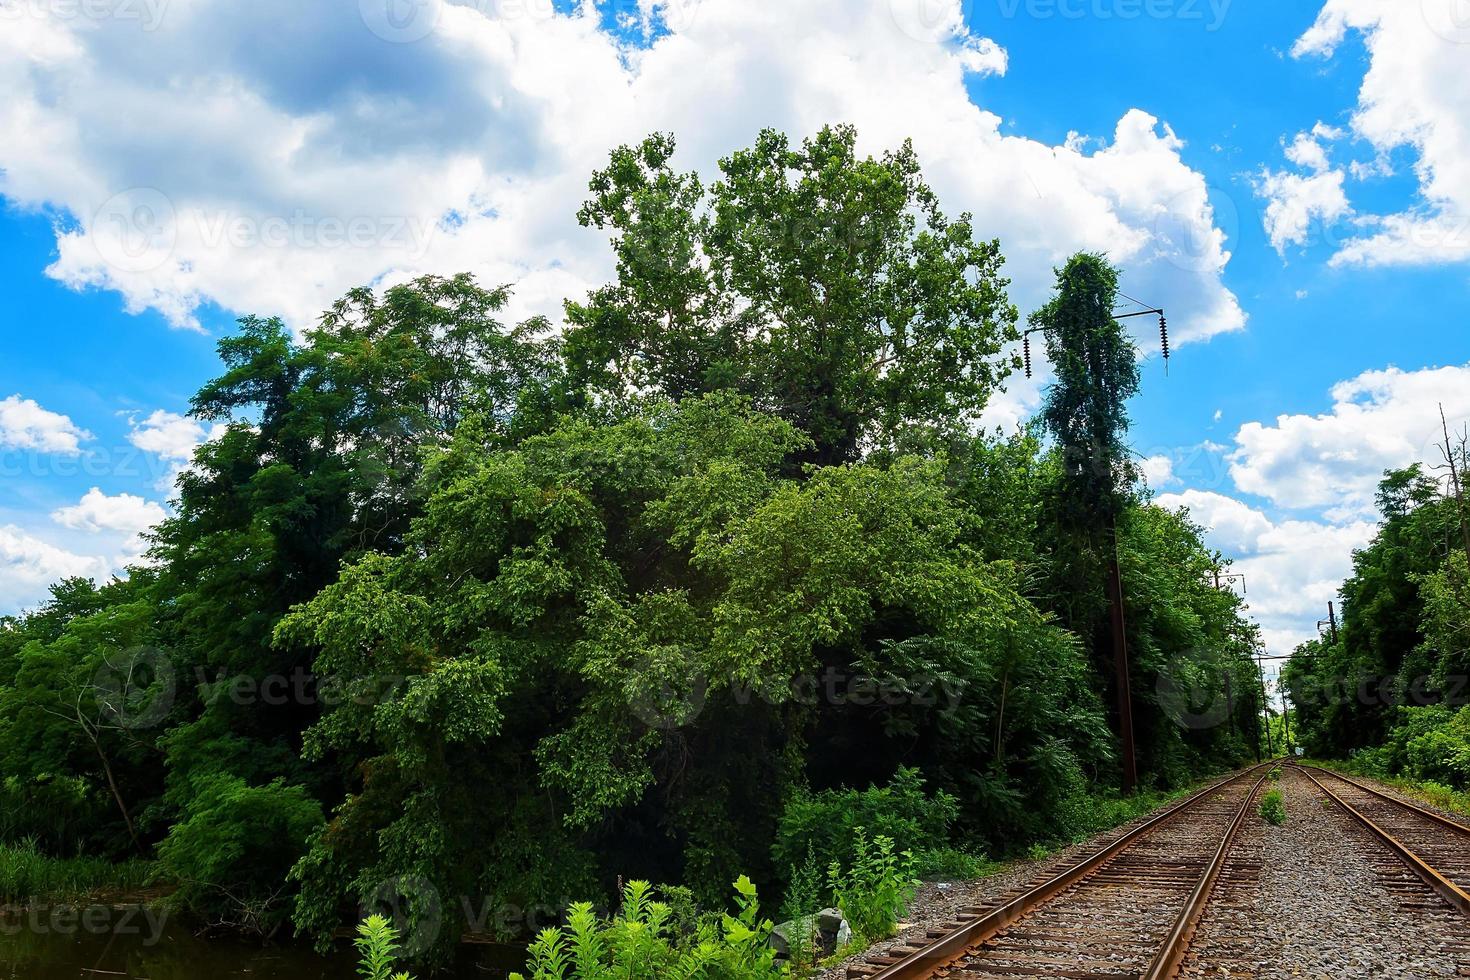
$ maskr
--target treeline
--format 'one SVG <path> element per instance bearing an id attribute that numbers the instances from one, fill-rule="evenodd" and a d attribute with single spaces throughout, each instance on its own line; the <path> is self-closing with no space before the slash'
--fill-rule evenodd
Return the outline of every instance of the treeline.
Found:
<path id="1" fill-rule="evenodd" d="M 222 427 L 179 479 L 173 514 L 154 532 L 149 559 L 118 582 L 59 582 L 49 602 L 0 628 L 0 843 L 29 841 L 51 855 L 155 856 L 200 922 L 272 935 L 291 928 L 323 941 L 366 908 L 395 899 L 442 951 L 465 928 L 457 909 L 532 909 L 612 893 L 619 878 L 685 884 L 690 901 L 721 905 L 741 872 L 772 895 L 851 848 L 858 818 L 939 871 L 1087 831 L 1120 780 L 1104 575 L 1115 524 L 1133 658 L 1133 704 L 1145 786 L 1167 787 L 1244 758 L 1258 734 L 1254 634 L 1236 597 L 1210 580 L 1221 564 L 1186 515 L 1151 507 L 1128 459 L 1124 402 L 1138 386 L 1138 356 L 1111 316 L 1117 274 L 1098 256 L 1078 256 L 1059 272 L 1057 299 L 1038 314 L 1059 373 L 1041 420 L 1014 434 L 980 433 L 976 418 L 1017 364 L 1018 313 L 1007 297 L 1000 246 L 940 209 L 908 145 L 876 159 L 858 156 L 852 130 L 835 127 L 798 146 L 773 131 L 722 161 L 715 184 L 675 170 L 665 136 L 613 152 L 579 218 L 610 236 L 618 278 L 566 310 L 567 328 L 501 322 L 508 295 L 463 275 L 347 294 L 300 340 L 279 321 L 249 317 L 219 347 L 224 371 L 192 398 L 193 416 Z M 1229 713 L 1200 714 L 1194 693 L 1220 691 L 1226 673 L 1236 678 Z"/>
<path id="2" fill-rule="evenodd" d="M 1470 790 L 1470 564 L 1470 507 L 1465 498 L 1466 446 L 1446 432 L 1438 474 L 1420 464 L 1386 473 L 1375 496 L 1382 523 L 1372 543 L 1353 555 L 1354 575 L 1341 587 L 1342 625 L 1298 647 L 1282 672 L 1282 686 L 1292 706 L 1298 738 L 1311 754 L 1329 758 L 1353 758 L 1365 772 L 1437 783 L 1456 791 Z"/>

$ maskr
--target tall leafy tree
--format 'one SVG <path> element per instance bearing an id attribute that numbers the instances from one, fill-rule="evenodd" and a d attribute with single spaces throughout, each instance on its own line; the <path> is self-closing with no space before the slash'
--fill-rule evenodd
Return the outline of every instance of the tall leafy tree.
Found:
<path id="1" fill-rule="evenodd" d="M 1057 378 L 1047 391 L 1040 419 L 1055 440 L 1059 471 L 1048 504 L 1058 535 L 1053 571 L 1086 586 L 1064 590 L 1072 599 L 1066 622 L 1084 638 L 1093 652 L 1107 651 L 1114 659 L 1114 691 L 1119 725 L 1125 744 L 1133 739 L 1132 704 L 1123 635 L 1108 635 L 1108 609 L 1114 618 L 1123 616 L 1123 591 L 1119 561 L 1119 518 L 1125 514 L 1134 475 L 1125 438 L 1129 423 L 1126 403 L 1139 387 L 1136 347 L 1114 315 L 1118 290 L 1118 272 L 1100 255 L 1083 253 L 1072 257 L 1058 272 L 1055 297 L 1029 318 L 1033 328 L 1041 331 Z M 1130 790 L 1137 779 L 1131 745 L 1124 744 L 1124 785 Z"/>
<path id="2" fill-rule="evenodd" d="M 1094 534 L 1118 514 L 1135 475 L 1126 441 L 1129 419 L 1126 403 L 1138 390 L 1140 382 L 1136 347 L 1114 314 L 1117 305 L 1118 273 L 1100 254 L 1078 254 L 1057 272 L 1056 296 L 1030 318 L 1031 325 L 1042 330 L 1056 379 L 1047 391 L 1041 417 L 1059 447 L 1062 466 L 1061 493 L 1056 503 L 1078 529 Z"/>
<path id="3" fill-rule="evenodd" d="M 251 813 L 271 798 L 298 815 L 301 808 L 289 791 L 259 797 L 245 791 L 281 779 L 328 799 L 337 796 L 340 774 L 332 765 L 306 766 L 299 759 L 302 732 L 317 719 L 323 694 L 308 655 L 271 646 L 271 631 L 292 605 L 308 600 L 336 579 L 343 559 L 365 552 L 395 553 L 422 504 L 416 490 L 426 454 L 443 447 L 470 413 L 486 439 L 509 440 L 546 419 L 558 386 L 556 347 L 541 338 L 545 323 L 505 326 L 498 318 L 509 294 L 459 277 L 428 277 L 382 291 L 354 290 L 324 315 L 319 325 L 298 339 L 279 321 L 245 317 L 238 332 L 219 343 L 225 371 L 195 394 L 192 414 L 219 427 L 179 479 L 176 513 L 156 531 L 152 555 L 159 568 L 151 591 L 161 641 L 175 658 L 184 720 L 164 734 L 169 787 L 161 803 L 181 828 L 203 807 L 217 820 L 225 799 Z M 254 910 L 249 919 L 271 928 L 270 910 Z M 235 777 L 244 785 L 221 793 L 220 775 Z M 196 853 L 176 846 L 176 856 Z"/>
<path id="4" fill-rule="evenodd" d="M 620 147 L 591 181 L 592 196 L 578 214 L 582 223 L 611 231 L 619 278 L 582 302 L 568 302 L 567 351 L 573 377 L 593 391 L 619 396 L 652 390 L 676 398 L 723 389 L 737 390 L 812 436 L 807 459 L 824 464 L 854 460 L 865 447 L 894 444 L 919 432 L 957 431 L 974 419 L 1013 363 L 999 352 L 1015 335 L 1016 312 L 1007 299 L 998 242 L 977 240 L 969 215 L 947 218 L 922 176 L 911 144 L 877 158 L 859 156 L 852 127 L 830 127 L 796 147 L 781 133 L 763 130 L 755 144 L 720 161 L 720 179 L 707 189 L 697 175 L 674 169 L 675 140 L 658 134 L 635 147 Z"/>

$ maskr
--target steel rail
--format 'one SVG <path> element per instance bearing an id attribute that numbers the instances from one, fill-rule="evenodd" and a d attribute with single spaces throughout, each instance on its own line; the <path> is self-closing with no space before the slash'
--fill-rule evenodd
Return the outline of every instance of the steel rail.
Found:
<path id="1" fill-rule="evenodd" d="M 1401 799 L 1341 773 L 1320 767 L 1293 763 L 1299 770 L 1309 770 L 1328 774 L 1375 796 L 1389 802 L 1410 810 L 1444 827 L 1470 837 L 1470 827 L 1411 801 Z"/>
<path id="2" fill-rule="evenodd" d="M 1160 950 L 1155 956 L 1144 976 L 1144 980 L 1165 980 L 1176 975 L 1202 918 L 1219 877 L 1228 859 L 1236 839 L 1261 788 L 1277 764 L 1272 762 L 1245 797 L 1204 873 L 1189 898 Z"/>
<path id="3" fill-rule="evenodd" d="M 1466 915 L 1470 915 L 1470 895 L 1436 869 L 1411 849 L 1333 791 L 1303 766 L 1296 767 L 1331 799 L 1382 842 L 1408 865 L 1410 869 L 1443 898 Z M 1410 811 L 1417 812 L 1419 808 L 1390 797 L 1384 797 Z"/>
<path id="4" fill-rule="evenodd" d="M 1207 797 L 1264 769 L 1262 781 L 1279 762 L 1265 762 L 1215 782 L 1171 806 L 1097 851 L 1012 900 L 962 925 L 914 952 L 868 976 L 864 980 L 929 980 L 941 970 L 954 964 L 974 948 L 1092 874 L 1142 838 L 1164 826 Z"/>

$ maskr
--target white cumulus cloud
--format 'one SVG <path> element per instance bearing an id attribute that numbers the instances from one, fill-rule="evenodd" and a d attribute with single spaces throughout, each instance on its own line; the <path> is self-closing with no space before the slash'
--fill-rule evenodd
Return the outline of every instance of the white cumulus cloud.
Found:
<path id="1" fill-rule="evenodd" d="M 80 443 L 91 438 L 90 434 L 78 426 L 67 416 L 44 409 L 36 401 L 14 394 L 0 401 L 0 448 L 35 451 L 65 455 L 77 455 L 80 451 Z"/>
<path id="2" fill-rule="evenodd" d="M 0 614 L 13 614 L 44 599 L 50 585 L 63 578 L 77 576 L 101 579 L 108 575 L 111 567 L 106 559 L 77 554 L 51 544 L 12 524 L 0 526 Z"/>
<path id="3" fill-rule="evenodd" d="M 1281 415 L 1273 423 L 1249 422 L 1238 430 L 1230 460 L 1230 475 L 1238 488 L 1287 508 L 1327 508 L 1334 516 L 1372 514 L 1374 492 L 1384 470 L 1420 462 L 1435 463 L 1440 459 L 1434 445 L 1441 439 L 1440 405 L 1452 425 L 1470 420 L 1470 368 L 1470 364 L 1410 371 L 1393 368 L 1369 371 L 1332 387 L 1332 409 L 1326 413 Z"/>
<path id="4" fill-rule="evenodd" d="M 93 486 L 76 504 L 60 508 L 52 513 L 52 519 L 64 527 L 92 531 L 120 531 L 135 535 L 157 524 L 165 518 L 166 512 L 160 504 L 141 497 L 125 493 L 110 496 Z"/>
<path id="5" fill-rule="evenodd" d="M 1288 655 L 1297 644 L 1315 635 L 1314 623 L 1325 616 L 1327 607 L 1352 569 L 1352 550 L 1365 546 L 1377 531 L 1372 520 L 1357 520 L 1342 524 L 1300 520 L 1274 521 L 1264 513 L 1232 497 L 1208 491 L 1190 490 L 1181 493 L 1161 495 L 1155 502 L 1166 509 L 1188 508 L 1192 519 L 1206 528 L 1206 540 L 1234 563 L 1230 571 L 1244 576 L 1244 581 L 1233 587 L 1244 593 L 1252 618 L 1260 625 L 1267 650 L 1274 655 Z"/>
<path id="6" fill-rule="evenodd" d="M 736 0 L 648 0 L 627 11 L 626 34 L 610 34 L 593 2 L 560 13 L 549 3 L 399 4 L 407 19 L 385 16 L 386 0 L 265 0 L 250 4 L 196 0 L 165 5 L 155 18 L 58 18 L 42 3 L 0 33 L 0 195 L 59 215 L 54 277 L 72 286 L 116 290 L 131 309 L 158 309 L 180 326 L 191 326 L 201 303 L 283 317 L 302 328 L 348 287 L 462 270 L 517 287 L 514 314 L 548 313 L 614 275 L 604 237 L 574 221 L 589 175 L 612 147 L 662 129 L 681 139 L 680 165 L 710 175 L 719 156 L 750 142 L 764 125 L 805 136 L 832 121 L 856 124 L 865 152 L 878 152 L 911 138 L 946 209 L 973 211 L 980 234 L 1001 238 L 1016 299 L 1025 308 L 1045 299 L 1053 267 L 1077 249 L 1104 250 L 1128 271 L 1124 288 L 1170 309 L 1180 343 L 1243 327 L 1246 315 L 1221 279 L 1229 257 L 1205 179 L 1181 160 L 1182 139 L 1165 122 L 1134 109 L 1110 132 L 1057 145 L 1001 132 L 1001 118 L 972 101 L 966 80 L 1005 73 L 1009 54 L 965 25 L 963 0 L 793 0 L 772 5 Z"/>
<path id="7" fill-rule="evenodd" d="M 131 419 L 131 430 L 127 439 L 136 447 L 168 461 L 188 463 L 192 458 L 194 450 L 211 436 L 210 430 L 198 420 L 179 414 L 160 409 L 154 411 L 140 421 Z"/>
<path id="8" fill-rule="evenodd" d="M 1267 169 L 1262 172 L 1256 183 L 1257 194 L 1268 201 L 1264 214 L 1264 224 L 1270 243 L 1282 255 L 1289 245 L 1308 245 L 1314 237 L 1313 230 L 1337 221 L 1351 214 L 1352 209 L 1344 190 L 1344 173 L 1340 170 L 1325 170 L 1308 175 Z"/>
<path id="9" fill-rule="evenodd" d="M 1383 158 L 1391 151 L 1405 147 L 1415 154 L 1420 201 L 1401 213 L 1379 216 L 1371 231 L 1344 244 L 1332 261 L 1339 265 L 1417 265 L 1470 260 L 1470 85 L 1466 81 L 1470 58 L 1470 14 L 1463 0 L 1327 0 L 1313 26 L 1296 41 L 1293 56 L 1333 58 L 1351 31 L 1361 34 L 1368 50 L 1368 66 L 1351 120 L 1352 131 L 1378 151 L 1379 160 L 1354 171 L 1364 177 L 1384 170 Z"/>

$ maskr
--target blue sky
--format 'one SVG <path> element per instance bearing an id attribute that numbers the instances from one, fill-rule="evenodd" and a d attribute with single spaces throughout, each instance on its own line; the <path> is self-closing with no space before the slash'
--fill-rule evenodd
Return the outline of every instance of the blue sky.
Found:
<path id="1" fill-rule="evenodd" d="M 108 574 L 138 553 L 138 533 L 167 510 L 169 480 L 208 428 L 183 417 L 190 393 L 217 370 L 214 343 L 241 313 L 281 315 L 298 328 L 349 286 L 464 270 L 517 287 L 517 313 L 548 312 L 610 275 L 606 242 L 573 221 L 589 171 L 613 145 L 661 128 L 679 137 L 683 164 L 704 171 L 767 124 L 805 135 L 825 122 L 852 121 L 872 152 L 911 136 L 947 211 L 973 210 L 982 233 L 1000 238 L 1023 312 L 1042 300 L 1052 265 L 1078 247 L 1105 250 L 1124 266 L 1127 291 L 1169 308 L 1176 348 L 1168 376 L 1151 356 L 1134 410 L 1136 443 L 1163 504 L 1188 507 L 1247 574 L 1248 596 L 1275 654 L 1309 635 L 1371 526 L 1375 474 L 1426 455 L 1437 403 L 1463 422 L 1470 403 L 1470 21 L 1459 0 L 790 0 L 775 6 L 725 0 L 622 0 L 594 5 L 545 0 L 332 0 L 326 3 L 109 0 L 84 13 L 62 0 L 30 0 L 0 8 L 0 264 L 0 473 L 0 613 L 34 604 L 58 573 Z M 1035 408 L 1040 382 L 1014 384 L 992 407 L 989 422 L 1009 425 Z"/>

